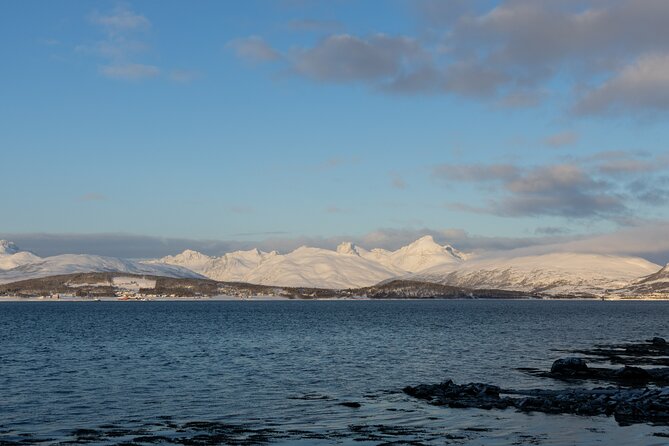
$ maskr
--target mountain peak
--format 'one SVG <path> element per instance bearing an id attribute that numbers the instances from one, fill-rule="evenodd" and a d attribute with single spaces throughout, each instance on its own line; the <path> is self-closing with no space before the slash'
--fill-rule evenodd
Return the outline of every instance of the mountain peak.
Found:
<path id="1" fill-rule="evenodd" d="M 198 257 L 203 256 L 205 255 L 197 251 L 189 249 L 185 249 L 181 254 L 182 256 L 187 257 Z"/>
<path id="2" fill-rule="evenodd" d="M 411 250 L 417 250 L 424 251 L 428 250 L 431 251 L 439 251 L 443 250 L 443 247 L 435 242 L 433 236 L 427 235 L 418 239 L 405 247 Z"/>
<path id="3" fill-rule="evenodd" d="M 21 251 L 18 246 L 14 243 L 10 241 L 6 240 L 0 240 L 0 254 L 10 255 L 15 254 Z"/>
<path id="4" fill-rule="evenodd" d="M 341 242 L 337 247 L 336 251 L 340 254 L 359 255 L 358 249 L 356 245 L 351 242 Z"/>
<path id="5" fill-rule="evenodd" d="M 187 249 L 175 256 L 169 256 L 167 257 L 182 262 L 205 261 L 211 258 L 210 257 L 198 251 Z"/>

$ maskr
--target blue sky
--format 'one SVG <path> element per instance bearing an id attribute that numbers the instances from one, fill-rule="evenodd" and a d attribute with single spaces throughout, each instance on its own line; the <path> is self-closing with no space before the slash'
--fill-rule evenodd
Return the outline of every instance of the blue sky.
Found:
<path id="1" fill-rule="evenodd" d="M 567 1 L 559 6 L 521 0 L 504 2 L 306 1 L 270 1 L 4 2 L 0 16 L 0 48 L 5 62 L 0 69 L 0 140 L 2 172 L 0 235 L 29 239 L 28 235 L 125 234 L 164 238 L 248 243 L 271 238 L 279 247 L 310 241 L 351 237 L 392 247 L 420 233 L 435 233 L 444 243 L 454 233 L 491 240 L 570 240 L 637 228 L 666 228 L 669 197 L 666 112 L 669 107 L 669 41 L 663 28 L 669 13 L 667 2 Z"/>

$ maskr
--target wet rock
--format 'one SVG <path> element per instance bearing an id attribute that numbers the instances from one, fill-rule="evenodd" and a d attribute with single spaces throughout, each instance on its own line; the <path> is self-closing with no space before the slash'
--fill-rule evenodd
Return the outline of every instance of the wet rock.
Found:
<path id="1" fill-rule="evenodd" d="M 643 382 L 645 383 L 652 380 L 651 374 L 647 371 L 639 367 L 630 366 L 626 366 L 620 369 L 619 369 L 614 372 L 617 379 L 621 381 L 634 382 Z"/>
<path id="2" fill-rule="evenodd" d="M 612 363 L 628 365 L 658 365 L 669 366 L 669 343 L 663 338 L 657 336 L 642 343 L 608 344 L 598 345 L 590 349 L 567 350 L 568 352 L 580 354 L 588 356 L 593 360 L 593 358 L 599 358 L 604 361 L 608 361 Z"/>
<path id="3" fill-rule="evenodd" d="M 480 383 L 458 385 L 449 380 L 441 384 L 412 386 L 404 388 L 405 394 L 426 400 L 431 404 L 456 408 L 501 409 L 513 407 L 522 412 L 539 412 L 557 414 L 571 414 L 588 416 L 613 415 L 620 425 L 651 422 L 659 424 L 669 424 L 669 399 L 664 389 L 623 389 L 619 388 L 593 389 L 547 390 L 536 389 L 519 391 L 511 390 L 501 391 L 518 397 L 501 396 L 499 387 Z"/>
<path id="4" fill-rule="evenodd" d="M 406 394 L 427 401 L 431 404 L 456 408 L 502 409 L 513 407 L 522 412 L 538 412 L 558 414 L 571 414 L 593 416 L 601 415 L 614 416 L 618 424 L 649 423 L 669 425 L 669 367 L 644 369 L 635 365 L 634 359 L 646 365 L 650 360 L 654 364 L 669 355 L 669 345 L 661 338 L 654 338 L 643 344 L 624 344 L 601 346 L 591 350 L 572 351 L 623 361 L 624 366 L 618 369 L 589 367 L 583 358 L 569 357 L 556 360 L 549 371 L 526 368 L 519 369 L 535 376 L 572 381 L 586 381 L 595 380 L 611 382 L 623 387 L 615 387 L 587 389 L 547 390 L 543 389 L 525 390 L 502 389 L 493 385 L 478 383 L 459 385 L 450 380 L 438 384 L 411 386 L 402 389 Z M 661 387 L 646 387 L 650 383 Z"/>
<path id="5" fill-rule="evenodd" d="M 360 408 L 361 406 L 361 404 L 357 402 L 340 402 L 339 405 L 351 408 Z"/>
<path id="6" fill-rule="evenodd" d="M 416 398 L 428 400 L 431 404 L 438 405 L 443 405 L 458 408 L 476 408 L 489 410 L 494 408 L 503 409 L 510 406 L 510 399 L 507 397 L 500 397 L 501 389 L 496 386 L 479 383 L 471 383 L 464 385 L 456 385 L 452 380 L 448 380 L 439 384 L 431 385 L 424 384 L 415 387 L 409 386 L 402 389 L 405 393 Z"/>
<path id="7" fill-rule="evenodd" d="M 669 385 L 669 368 L 665 367 L 661 368 L 651 368 L 645 369 L 634 366 L 626 366 L 616 369 L 600 367 L 589 367 L 585 370 L 573 370 L 567 369 L 554 372 L 555 368 L 550 371 L 544 371 L 539 369 L 529 368 L 519 368 L 518 370 L 535 376 L 562 380 L 570 382 L 581 381 L 602 381 L 635 387 L 644 386 L 650 383 L 660 385 Z"/>
<path id="8" fill-rule="evenodd" d="M 667 344 L 667 341 L 663 338 L 659 337 L 653 337 L 650 341 L 653 345 L 664 346 L 668 345 Z"/>
<path id="9" fill-rule="evenodd" d="M 562 358 L 555 361 L 554 362 L 551 367 L 551 373 L 555 374 L 568 375 L 572 375 L 586 373 L 588 372 L 588 368 L 587 364 L 585 360 L 581 358 L 571 357 L 566 358 Z"/>

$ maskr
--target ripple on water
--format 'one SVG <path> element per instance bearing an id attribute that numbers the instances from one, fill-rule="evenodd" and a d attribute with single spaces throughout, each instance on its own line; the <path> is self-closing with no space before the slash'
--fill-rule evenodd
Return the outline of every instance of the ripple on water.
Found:
<path id="1" fill-rule="evenodd" d="M 427 406 L 398 392 L 407 385 L 452 378 L 457 382 L 483 381 L 513 388 L 564 387 L 570 384 L 546 381 L 520 372 L 517 367 L 546 368 L 564 349 L 586 347 L 599 342 L 623 342 L 669 333 L 669 304 L 662 302 L 401 301 L 372 302 L 147 302 L 137 305 L 114 302 L 86 303 L 1 303 L 0 312 L 0 444 L 62 444 L 69 442 L 96 444 L 195 444 L 199 441 L 302 443 L 376 444 L 380 442 L 409 441 L 424 444 L 564 444 L 569 442 L 612 444 L 666 444 L 667 428 L 641 425 L 621 428 L 611 419 L 516 413 L 512 411 L 457 410 Z M 361 403 L 359 408 L 343 406 L 344 401 Z"/>

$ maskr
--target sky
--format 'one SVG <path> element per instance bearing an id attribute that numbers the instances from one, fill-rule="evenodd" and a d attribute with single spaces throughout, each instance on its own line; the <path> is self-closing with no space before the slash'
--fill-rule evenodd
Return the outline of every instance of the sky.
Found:
<path id="1" fill-rule="evenodd" d="M 79 252 L 136 257 L 163 255 L 191 246 L 213 254 L 257 245 L 286 251 L 305 243 L 329 247 L 346 238 L 373 247 L 395 248 L 425 233 L 466 251 L 542 247 L 637 254 L 661 263 L 669 262 L 669 26 L 669 3 L 663 0 L 467 1 L 336 0 L 216 1 L 25 1 L 0 4 L 0 173 L 0 235 L 40 254 Z"/>

